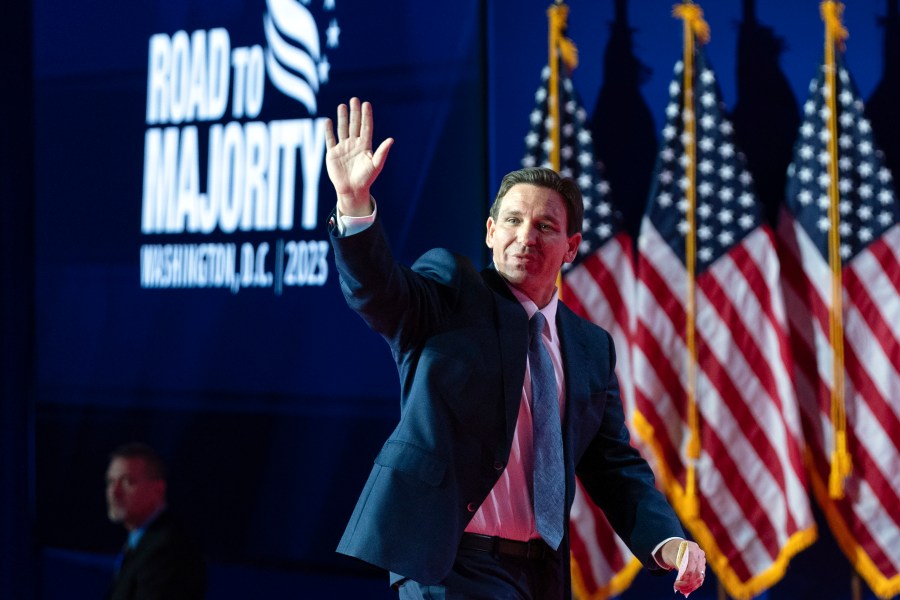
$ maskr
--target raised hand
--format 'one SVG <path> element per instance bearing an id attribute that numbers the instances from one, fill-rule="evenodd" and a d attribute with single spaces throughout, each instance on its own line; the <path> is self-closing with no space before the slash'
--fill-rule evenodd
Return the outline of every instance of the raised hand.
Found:
<path id="1" fill-rule="evenodd" d="M 372 153 L 372 142 L 374 121 L 372 107 L 369 102 L 362 102 L 357 98 L 350 98 L 348 115 L 348 105 L 340 104 L 337 111 L 337 139 L 335 135 L 331 119 L 327 119 L 325 125 L 326 157 L 326 166 L 329 177 L 335 188 L 340 213 L 349 216 L 363 216 L 371 214 L 370 188 L 384 166 L 393 138 L 387 138 Z"/>

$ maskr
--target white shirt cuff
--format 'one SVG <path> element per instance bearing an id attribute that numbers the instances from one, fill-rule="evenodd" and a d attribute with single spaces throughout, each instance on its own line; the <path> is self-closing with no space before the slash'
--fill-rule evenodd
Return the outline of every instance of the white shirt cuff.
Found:
<path id="1" fill-rule="evenodd" d="M 672 540 L 683 540 L 683 538 L 677 537 L 670 537 L 660 542 L 654 549 L 651 555 L 660 567 L 666 570 L 671 570 L 676 567 L 666 565 L 662 560 L 660 554 L 661 549 L 663 545 Z"/>
<path id="2" fill-rule="evenodd" d="M 337 207 L 336 209 L 337 221 L 337 229 L 340 235 L 346 237 L 362 232 L 374 223 L 377 213 L 377 206 L 373 197 L 371 199 L 373 210 L 372 214 L 367 216 L 357 217 L 342 215 Z"/>

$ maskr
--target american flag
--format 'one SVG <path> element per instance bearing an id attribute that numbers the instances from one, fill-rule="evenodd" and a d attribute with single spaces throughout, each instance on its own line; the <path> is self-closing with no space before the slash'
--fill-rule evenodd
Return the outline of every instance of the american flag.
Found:
<path id="1" fill-rule="evenodd" d="M 559 106 L 560 173 L 577 181 L 582 193 L 585 210 L 582 242 L 576 261 L 564 270 L 561 292 L 563 301 L 577 313 L 607 329 L 613 337 L 617 350 L 617 371 L 627 412 L 631 377 L 629 354 L 629 310 L 634 282 L 631 238 L 620 228 L 621 216 L 612 205 L 607 182 L 603 179 L 594 157 L 593 144 L 585 112 L 570 77 L 560 64 L 558 88 Z M 601 600 L 617 594 L 627 588 L 640 568 L 640 564 L 612 529 L 601 510 L 594 505 L 579 484 L 570 519 L 573 589 L 579 600 Z M 556 126 L 549 112 L 550 84 L 550 66 L 543 70 L 541 84 L 536 94 L 536 104 L 530 116 L 531 127 L 526 137 L 526 152 L 521 165 L 552 167 L 550 158 L 553 147 L 552 131 Z"/>
<path id="2" fill-rule="evenodd" d="M 773 235 L 763 218 L 744 159 L 733 142 L 732 126 L 725 116 L 715 76 L 699 47 L 693 55 L 692 103 L 685 104 L 683 62 L 676 64 L 654 181 L 639 237 L 633 365 L 637 408 L 637 429 L 657 455 L 657 470 L 679 516 L 705 552 L 722 585 L 733 598 L 748 598 L 772 586 L 782 577 L 792 556 L 816 540 L 816 532 L 806 487 L 800 418 L 789 372 L 790 360 L 786 318 Z M 689 283 L 686 242 L 690 227 L 689 197 L 695 197 L 694 353 L 695 379 L 690 382 L 688 363 L 691 353 Z M 688 459 L 692 430 L 698 434 L 699 456 L 696 461 Z M 697 424 L 693 429 L 690 421 L 689 390 L 695 389 Z M 696 474 L 695 495 L 687 483 L 689 470 Z M 690 147 L 696 148 L 693 172 Z"/>
<path id="3" fill-rule="evenodd" d="M 837 130 L 836 156 L 829 153 L 830 90 L 824 65 L 811 83 L 788 177 L 787 198 L 779 226 L 785 292 L 795 364 L 795 377 L 806 439 L 811 453 L 811 476 L 814 493 L 841 548 L 872 590 L 884 599 L 900 593 L 900 374 L 900 210 L 892 185 L 892 176 L 874 142 L 872 129 L 863 112 L 863 104 L 839 55 L 836 61 L 834 101 Z M 841 300 L 845 416 L 852 472 L 843 482 L 843 498 L 837 500 L 829 495 L 830 456 L 835 446 L 831 407 L 834 347 L 830 326 L 833 276 L 829 261 L 830 204 L 831 164 L 835 158 L 837 174 Z"/>

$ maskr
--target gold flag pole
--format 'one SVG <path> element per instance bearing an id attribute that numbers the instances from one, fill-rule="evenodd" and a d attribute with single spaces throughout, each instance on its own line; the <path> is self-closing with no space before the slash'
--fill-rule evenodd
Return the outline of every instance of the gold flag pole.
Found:
<path id="1" fill-rule="evenodd" d="M 548 43 L 548 64 L 550 71 L 548 86 L 548 106 L 551 123 L 549 132 L 551 141 L 550 158 L 551 168 L 558 173 L 561 169 L 560 146 L 559 59 L 560 57 L 569 70 L 574 70 L 577 65 L 577 50 L 574 43 L 565 36 L 569 7 L 560 0 L 557 0 L 547 11 L 549 24 Z M 558 295 L 562 298 L 562 284 L 561 273 L 557 273 L 557 285 Z"/>
<path id="2" fill-rule="evenodd" d="M 820 4 L 821 15 L 825 23 L 825 71 L 826 83 L 824 91 L 828 105 L 829 161 L 828 165 L 830 202 L 828 211 L 830 227 L 829 234 L 829 264 L 832 275 L 831 281 L 832 303 L 830 313 L 830 332 L 833 354 L 832 366 L 833 378 L 831 393 L 831 414 L 834 433 L 834 446 L 831 456 L 831 464 L 829 480 L 829 495 L 836 500 L 842 498 L 844 493 L 844 481 L 853 469 L 847 446 L 845 400 L 842 307 L 842 262 L 840 252 L 840 215 L 839 210 L 840 198 L 837 166 L 838 162 L 837 93 L 835 44 L 843 45 L 848 33 L 841 21 L 844 4 L 830 0 L 826 0 Z"/>
<path id="3" fill-rule="evenodd" d="M 550 76 L 548 86 L 548 111 L 551 119 L 550 132 L 551 143 L 550 156 L 551 168 L 558 172 L 560 168 L 560 150 L 559 145 L 560 139 L 559 116 L 559 66 L 557 58 L 561 31 L 567 20 L 568 8 L 563 2 L 559 1 L 548 9 L 549 32 L 548 37 L 548 64 L 550 68 Z"/>
<path id="4" fill-rule="evenodd" d="M 687 464 L 684 500 L 682 506 L 686 518 L 695 517 L 699 514 L 696 468 L 700 453 L 699 413 L 696 394 L 697 376 L 696 319 L 696 293 L 695 286 L 696 264 L 696 224 L 695 219 L 696 197 L 696 124 L 694 104 L 694 68 L 695 40 L 705 44 L 709 39 L 709 28 L 703 17 L 702 8 L 688 1 L 673 8 L 673 16 L 684 20 L 683 83 L 684 111 L 682 116 L 684 124 L 684 144 L 687 161 L 685 172 L 687 180 L 686 199 L 688 205 L 686 211 L 688 229 L 685 235 L 685 261 L 687 272 L 686 311 L 687 414 L 690 434 L 687 446 Z"/>

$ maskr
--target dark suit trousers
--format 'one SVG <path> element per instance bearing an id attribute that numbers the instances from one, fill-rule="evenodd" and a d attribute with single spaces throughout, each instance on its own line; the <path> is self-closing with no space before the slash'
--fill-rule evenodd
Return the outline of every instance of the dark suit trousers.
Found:
<path id="1" fill-rule="evenodd" d="M 541 560 L 504 556 L 497 556 L 487 552 L 460 547 L 451 573 L 438 585 L 426 585 L 406 579 L 399 588 L 399 600 L 568 600 L 569 596 L 563 570 L 563 562 L 558 551 Z"/>

